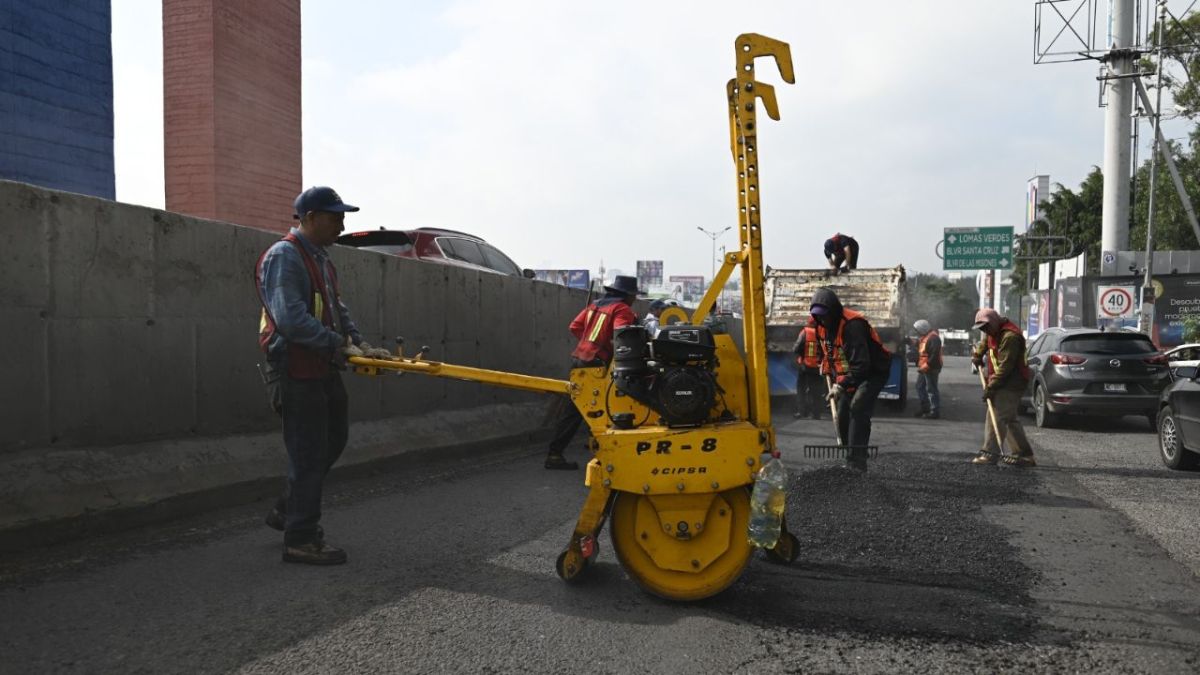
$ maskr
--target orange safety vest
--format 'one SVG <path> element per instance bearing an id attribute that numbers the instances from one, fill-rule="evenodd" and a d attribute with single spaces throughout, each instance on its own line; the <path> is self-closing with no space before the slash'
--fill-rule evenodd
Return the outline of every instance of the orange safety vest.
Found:
<path id="1" fill-rule="evenodd" d="M 996 336 L 986 335 L 988 348 L 986 353 L 987 358 L 985 362 L 987 369 L 986 375 L 989 379 L 995 373 L 996 367 L 995 351 L 998 347 L 1000 342 L 1000 338 L 1004 332 L 1012 332 L 1023 338 L 1020 328 L 1010 321 L 1006 321 L 1000 328 Z M 1033 376 L 1024 358 L 1020 361 L 1019 370 L 1022 378 L 1027 381 Z"/>
<path id="2" fill-rule="evenodd" d="M 601 305 L 595 303 L 591 304 L 573 320 L 570 327 L 573 334 L 580 339 L 571 355 L 581 361 L 601 360 L 607 362 L 612 358 L 612 341 L 615 328 L 636 324 L 637 318 L 628 304 L 620 301 L 614 301 Z"/>
<path id="3" fill-rule="evenodd" d="M 943 364 L 942 349 L 938 352 L 935 363 L 931 365 L 929 356 L 926 350 L 926 345 L 930 338 L 938 335 L 936 328 L 923 336 L 918 343 L 918 371 L 922 373 L 927 373 L 931 371 L 941 371 Z"/>
<path id="4" fill-rule="evenodd" d="M 293 233 L 290 232 L 281 239 L 292 245 L 299 252 L 309 277 L 312 295 L 308 302 L 308 312 L 329 329 L 334 330 L 334 315 L 340 293 L 336 273 L 330 263 L 329 268 L 333 289 L 332 297 L 327 296 L 323 277 L 316 262 Z M 331 363 L 332 355 L 300 345 L 288 342 L 286 346 L 286 366 L 289 375 L 295 379 L 315 379 L 325 377 L 332 372 Z M 270 249 L 269 248 L 260 255 L 256 267 L 255 276 L 262 306 L 259 330 L 259 345 L 265 354 L 273 337 L 277 332 L 277 325 L 267 309 L 266 298 L 262 283 L 262 263 Z"/>
<path id="5" fill-rule="evenodd" d="M 819 347 L 819 340 L 817 336 L 817 331 L 815 326 L 806 326 L 801 330 L 805 337 L 805 344 L 803 353 L 797 356 L 797 364 L 814 370 L 819 369 L 822 358 Z"/>
<path id="6" fill-rule="evenodd" d="M 825 356 L 832 361 L 834 373 L 839 376 L 847 375 L 849 371 L 849 363 L 843 348 L 844 329 L 849 320 L 861 319 L 866 321 L 865 315 L 859 312 L 843 308 L 842 317 L 832 347 L 832 351 Z M 868 323 L 870 337 L 888 358 L 891 358 L 891 353 L 886 348 L 874 328 Z M 823 342 L 828 340 L 825 327 L 818 325 L 817 330 Z"/>

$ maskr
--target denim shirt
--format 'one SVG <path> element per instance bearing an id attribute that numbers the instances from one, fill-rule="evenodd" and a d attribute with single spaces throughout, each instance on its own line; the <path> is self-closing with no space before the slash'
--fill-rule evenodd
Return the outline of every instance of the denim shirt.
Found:
<path id="1" fill-rule="evenodd" d="M 309 299 L 313 296 L 309 275 L 300 253 L 288 241 L 280 240 L 271 246 L 262 261 L 262 300 L 276 324 L 276 334 L 268 345 L 268 361 L 282 363 L 288 342 L 314 349 L 334 353 L 344 344 L 344 335 L 349 335 L 354 344 L 361 343 L 362 339 L 345 306 L 333 290 L 331 274 L 332 264 L 325 250 L 309 242 L 296 227 L 290 231 L 312 257 L 323 274 L 328 297 L 336 298 L 336 311 L 333 315 L 333 330 L 327 327 L 308 311 Z"/>

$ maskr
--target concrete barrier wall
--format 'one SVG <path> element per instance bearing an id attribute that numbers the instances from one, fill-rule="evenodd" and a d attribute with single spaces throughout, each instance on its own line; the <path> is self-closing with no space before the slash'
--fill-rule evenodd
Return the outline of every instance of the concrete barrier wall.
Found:
<path id="1" fill-rule="evenodd" d="M 199 487 L 284 469 L 277 419 L 268 409 L 255 364 L 262 359 L 256 343 L 259 308 L 251 274 L 258 255 L 279 237 L 273 233 L 0 180 L 0 322 L 3 338 L 0 360 L 5 385 L 0 394 L 0 461 L 22 467 L 0 486 L 0 528 L 49 514 L 29 506 L 49 492 L 102 480 L 106 468 L 91 465 L 98 456 L 111 456 L 110 470 L 127 477 L 164 471 L 161 488 L 131 490 L 124 507 L 188 489 L 187 475 L 201 475 L 213 465 L 228 464 Z M 565 376 L 573 341 L 565 327 L 586 301 L 586 293 L 555 285 L 337 247 L 333 252 L 345 300 L 366 339 L 392 347 L 391 338 L 403 334 L 408 351 L 427 343 L 431 359 L 553 377 Z M 370 457 L 403 451 L 410 437 L 435 446 L 439 440 L 420 429 L 443 428 L 446 442 L 507 437 L 540 429 L 550 397 L 416 375 L 369 378 L 345 375 L 356 423 L 346 461 L 355 462 L 355 439 L 371 438 Z M 64 517 L 87 507 L 77 504 L 50 514 Z M 123 468 L 113 468 L 131 457 L 143 458 Z M 256 466 L 250 473 L 238 473 L 238 466 Z M 212 442 L 228 436 L 237 442 Z"/>

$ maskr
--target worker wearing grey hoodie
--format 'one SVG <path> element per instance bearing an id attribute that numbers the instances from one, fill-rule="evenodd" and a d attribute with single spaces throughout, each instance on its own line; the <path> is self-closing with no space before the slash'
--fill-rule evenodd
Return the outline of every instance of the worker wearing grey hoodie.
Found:
<path id="1" fill-rule="evenodd" d="M 867 447 L 870 443 L 871 423 L 876 401 L 888 378 L 891 366 L 891 354 L 884 346 L 877 333 L 862 313 L 844 308 L 835 292 L 828 288 L 820 288 L 815 292 L 809 310 L 817 326 L 818 339 L 824 344 L 827 371 L 834 379 L 828 395 L 837 405 L 840 440 L 849 447 L 846 465 L 858 471 L 865 471 L 867 467 Z"/>

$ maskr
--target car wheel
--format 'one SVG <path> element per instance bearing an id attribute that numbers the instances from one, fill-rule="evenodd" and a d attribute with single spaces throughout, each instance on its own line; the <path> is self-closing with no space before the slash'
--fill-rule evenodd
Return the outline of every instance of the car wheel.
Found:
<path id="1" fill-rule="evenodd" d="M 1171 407 L 1166 405 L 1157 416 L 1160 456 L 1163 462 L 1168 468 L 1176 470 L 1186 470 L 1196 467 L 1198 456 L 1183 447 L 1178 425 Z"/>
<path id="2" fill-rule="evenodd" d="M 1050 411 L 1047 406 L 1045 388 L 1040 384 L 1035 386 L 1033 398 L 1033 406 L 1036 426 L 1040 428 L 1052 428 L 1058 424 L 1059 420 L 1058 415 Z"/>

